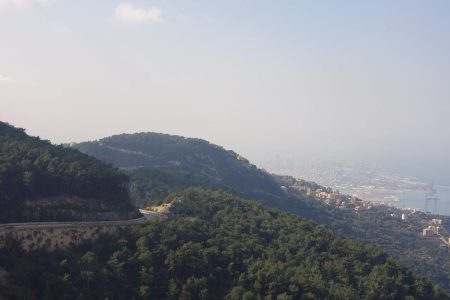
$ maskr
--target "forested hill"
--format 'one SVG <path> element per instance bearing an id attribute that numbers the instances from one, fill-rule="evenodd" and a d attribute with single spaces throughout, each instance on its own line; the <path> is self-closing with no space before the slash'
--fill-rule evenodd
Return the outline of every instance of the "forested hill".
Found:
<path id="1" fill-rule="evenodd" d="M 330 229 L 273 209 L 269 209 L 250 201 L 243 200 L 222 191 L 207 191 L 199 189 L 189 189 L 168 198 L 176 217 L 151 223 L 145 226 L 127 230 L 117 237 L 111 236 L 73 248 L 54 252 L 32 252 L 25 255 L 15 251 L 0 251 L 0 265 L 8 275 L 4 286 L 0 288 L 0 294 L 15 299 L 235 299 L 387 299 L 398 300 L 402 299 L 445 300 L 449 296 L 425 279 L 418 277 L 392 260 L 375 246 L 348 238 L 340 238 Z"/>
<path id="2" fill-rule="evenodd" d="M 253 165 L 233 151 L 228 151 L 221 147 L 200 139 L 188 138 L 178 136 L 155 133 L 138 133 L 134 134 L 123 134 L 105 138 L 97 141 L 72 145 L 83 152 L 110 163 L 122 169 L 130 171 L 141 168 L 154 169 L 161 171 L 195 174 L 203 182 L 207 182 L 211 185 L 221 186 L 230 189 L 247 197 L 272 200 L 282 196 L 282 191 L 271 175 Z"/>
<path id="3" fill-rule="evenodd" d="M 289 185 L 281 181 L 276 184 L 273 177 L 251 165 L 235 153 L 201 140 L 150 133 L 141 134 L 119 135 L 93 142 L 89 142 L 76 145 L 80 150 L 112 163 L 117 166 L 127 169 L 130 177 L 129 191 L 134 203 L 139 206 L 144 206 L 162 201 L 170 192 L 179 191 L 191 186 L 225 189 L 241 196 L 252 199 L 271 207 L 277 208 L 318 223 L 334 226 L 340 234 L 370 241 L 380 246 L 392 256 L 404 262 L 415 271 L 439 284 L 450 291 L 450 260 L 448 260 L 448 252 L 420 235 L 421 230 L 426 224 L 426 220 L 419 214 L 411 216 L 406 222 L 392 216 L 402 214 L 399 210 L 382 206 L 356 211 L 350 208 L 346 209 L 338 208 L 291 189 L 280 189 L 280 185 Z"/>
<path id="4" fill-rule="evenodd" d="M 22 129 L 16 128 L 4 122 L 0 122 L 0 222 L 42 221 L 127 218 L 136 215 L 135 210 L 131 207 L 127 189 L 127 177 L 117 169 L 106 164 L 77 150 L 54 145 L 38 138 L 28 136 Z"/>

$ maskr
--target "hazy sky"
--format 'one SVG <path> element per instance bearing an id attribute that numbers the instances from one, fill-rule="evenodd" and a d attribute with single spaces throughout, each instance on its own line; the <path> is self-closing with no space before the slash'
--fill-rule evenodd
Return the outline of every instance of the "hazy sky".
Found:
<path id="1" fill-rule="evenodd" d="M 94 139 L 122 132 L 153 131 L 199 137 L 238 151 L 253 160 L 275 155 L 317 157 L 354 158 L 419 166 L 443 161 L 450 167 L 450 1 L 176 1 L 124 1 L 0 0 L 0 119 L 57 143 Z"/>

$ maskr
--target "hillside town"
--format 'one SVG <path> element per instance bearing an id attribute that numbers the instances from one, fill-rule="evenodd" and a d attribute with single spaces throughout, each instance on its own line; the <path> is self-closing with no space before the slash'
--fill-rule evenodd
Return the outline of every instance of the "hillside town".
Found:
<path id="1" fill-rule="evenodd" d="M 334 189 L 328 187 L 324 187 L 314 182 L 308 181 L 290 176 L 285 176 L 273 175 L 283 184 L 282 189 L 291 189 L 303 194 L 307 196 L 313 197 L 324 202 L 325 203 L 340 208 L 348 208 L 353 209 L 357 211 L 361 209 L 370 209 L 374 205 L 378 205 L 363 200 L 356 197 L 341 193 L 337 190 L 332 190 Z"/>
<path id="2" fill-rule="evenodd" d="M 446 220 L 434 218 L 435 219 L 431 219 L 428 223 L 428 226 L 422 230 L 422 236 L 426 238 L 430 238 L 437 239 L 441 242 L 440 247 L 441 248 L 449 249 L 450 243 L 450 232 L 447 228 L 449 227 L 448 221 Z"/>
<path id="3" fill-rule="evenodd" d="M 366 201 L 354 196 L 347 195 L 331 188 L 324 187 L 314 182 L 308 181 L 290 176 L 274 176 L 283 184 L 281 189 L 288 190 L 293 190 L 300 193 L 332 206 L 343 209 L 351 209 L 357 212 L 365 209 L 380 208 L 385 207 L 389 217 L 398 219 L 404 222 L 408 222 L 410 217 L 413 216 L 416 223 L 423 228 L 418 234 L 431 242 L 435 242 L 439 249 L 450 250 L 450 231 L 446 228 L 450 228 L 450 220 L 446 217 L 440 215 L 438 219 L 436 216 L 413 209 L 406 209 L 396 208 L 377 202 Z"/>

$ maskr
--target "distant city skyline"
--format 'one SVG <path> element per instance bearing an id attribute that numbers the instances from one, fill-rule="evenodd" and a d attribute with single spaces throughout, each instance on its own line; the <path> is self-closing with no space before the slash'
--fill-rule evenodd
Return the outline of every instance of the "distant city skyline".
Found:
<path id="1" fill-rule="evenodd" d="M 372 2 L 350 1 L 329 2 L 321 1 L 213 1 L 134 1 L 0 0 L 0 119 L 56 143 L 77 142 L 96 139 L 114 134 L 150 131 L 202 138 L 236 151 L 254 161 L 277 155 L 310 159 L 323 158 L 338 160 L 351 159 L 377 163 L 391 169 L 450 183 L 450 137 L 446 130 L 450 127 L 450 35 L 450 1 L 380 1 Z"/>

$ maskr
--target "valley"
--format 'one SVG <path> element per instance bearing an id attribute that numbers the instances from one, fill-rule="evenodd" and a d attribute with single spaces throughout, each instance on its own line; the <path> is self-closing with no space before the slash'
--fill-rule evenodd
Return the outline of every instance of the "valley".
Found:
<path id="1" fill-rule="evenodd" d="M 118 0 L 112 1 L 0 0 L 0 300 L 450 300 L 450 135 L 446 132 L 450 125 L 450 1 L 235 1 L 206 1 Z"/>
<path id="2" fill-rule="evenodd" d="M 366 201 L 354 196 L 350 196 L 312 182 L 288 176 L 281 176 L 269 173 L 251 164 L 236 153 L 200 140 L 152 133 L 141 133 L 126 135 L 118 135 L 92 142 L 81 143 L 72 146 L 103 161 L 110 162 L 122 169 L 130 176 L 129 192 L 136 199 L 140 199 L 139 205 L 151 205 L 159 203 L 172 192 L 181 191 L 190 185 L 218 189 L 223 189 L 248 199 L 253 199 L 266 206 L 282 210 L 317 223 L 333 227 L 339 234 L 365 240 L 380 246 L 391 255 L 414 270 L 447 288 L 450 288 L 450 268 L 448 249 L 439 238 L 426 238 L 422 236 L 422 230 L 434 216 L 410 209 L 404 209 L 383 205 L 378 202 Z M 129 167 L 137 165 L 142 167 L 133 169 Z M 122 150 L 112 150 L 111 145 Z M 447 223 L 448 218 L 442 216 L 443 220 Z M 173 164 L 174 159 L 180 163 Z M 404 214 L 406 220 L 401 219 Z"/>
<path id="3" fill-rule="evenodd" d="M 12 181 L 2 191 L 6 197 L 15 197 L 17 203 L 29 203 L 22 207 L 28 209 L 32 204 L 37 215 L 20 213 L 20 205 L 4 213 L 12 218 L 13 211 L 17 221 L 0 225 L 0 267 L 13 288 L 7 290 L 8 295 L 33 295 L 38 298 L 62 293 L 70 298 L 73 293 L 83 293 L 89 298 L 107 295 L 115 299 L 153 295 L 160 297 L 177 298 L 183 294 L 210 298 L 275 297 L 290 299 L 308 299 L 333 295 L 337 298 L 385 298 L 388 286 L 396 285 L 390 292 L 395 298 L 411 296 L 420 299 L 444 299 L 448 296 L 444 290 L 449 286 L 448 248 L 439 246 L 439 236 L 430 238 L 420 235 L 429 215 L 370 203 L 302 179 L 272 174 L 260 169 L 236 153 L 203 140 L 151 133 L 139 133 L 132 135 L 119 135 L 97 141 L 71 145 L 67 148 L 59 148 L 57 153 L 71 153 L 71 159 L 63 163 L 69 167 L 78 165 L 76 159 L 89 160 L 99 165 L 96 170 L 107 169 L 106 175 L 121 178 L 111 186 L 116 200 L 107 199 L 111 192 L 106 185 L 91 185 L 106 179 L 92 175 L 95 180 L 80 180 L 90 192 L 89 196 L 66 184 L 50 190 L 41 190 L 39 185 L 20 180 Z M 34 182 L 40 182 L 54 172 L 52 167 L 40 168 L 38 155 L 32 161 L 7 169 L 18 178 L 31 172 Z M 10 147 L 26 142 L 52 151 L 52 145 L 25 136 L 23 132 L 6 125 L 5 146 Z M 120 297 L 103 288 L 93 291 L 87 288 L 93 282 L 127 282 L 127 287 L 121 289 Z M 35 270 L 43 269 L 42 260 L 51 262 L 50 272 L 39 282 L 31 272 L 19 271 L 18 266 L 26 262 Z M 10 157 L 11 153 L 4 146 L 3 155 L 13 162 L 22 156 Z M 423 281 L 402 264 L 432 281 Z M 13 192 L 21 184 L 28 191 L 24 193 Z M 266 279 L 258 277 L 267 272 L 276 272 Z M 28 144 L 22 155 L 34 152 Z M 167 275 L 156 281 L 154 272 Z M 350 259 L 343 258 L 342 253 L 356 255 Z M 52 287 L 43 288 L 49 280 L 55 283 Z M 185 254 L 187 259 L 198 256 L 197 260 L 184 261 Z M 139 273 L 140 278 L 125 276 Z M 289 270 L 280 277 L 280 269 Z M 216 270 L 210 269 L 213 265 L 222 266 Z M 118 220 L 113 217 L 113 213 L 122 217 Z M 219 281 L 226 284 L 217 289 Z M 24 217 L 29 222 L 19 223 Z M 443 227 L 449 221 L 442 219 Z M 395 284 L 388 278 L 397 278 Z"/>

